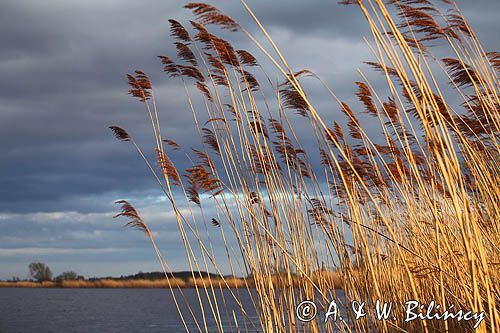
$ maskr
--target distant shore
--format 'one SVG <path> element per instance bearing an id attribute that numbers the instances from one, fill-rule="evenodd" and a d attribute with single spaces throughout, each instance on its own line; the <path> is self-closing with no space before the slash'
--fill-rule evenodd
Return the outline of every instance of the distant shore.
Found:
<path id="1" fill-rule="evenodd" d="M 254 288 L 254 278 L 226 277 L 223 280 L 221 277 L 187 278 L 178 278 L 176 277 L 167 279 L 140 279 L 104 278 L 84 280 L 75 280 L 47 281 L 39 282 L 27 280 L 17 281 L 0 281 L 0 288 L 171 288 L 192 288 L 196 287 L 203 288 L 209 288 L 212 286 L 215 288 Z M 339 289 L 342 285 L 339 272 L 323 272 L 322 275 L 328 274 L 329 288 Z M 285 285 L 287 280 L 284 276 L 274 275 L 272 278 L 275 286 Z M 294 276 L 291 283 L 298 286 L 300 283 Z M 318 279 L 316 275 L 313 280 Z"/>
<path id="2" fill-rule="evenodd" d="M 229 278 L 224 281 L 221 279 L 198 279 L 194 280 L 192 279 L 186 280 L 174 278 L 175 279 L 157 279 L 153 280 L 145 279 L 118 280 L 112 279 L 78 280 L 50 281 L 37 282 L 33 281 L 0 281 L 0 288 L 170 288 L 185 288 L 204 287 L 202 286 L 210 287 L 210 283 L 216 288 L 242 288 L 246 287 L 245 280 L 241 278 Z"/>

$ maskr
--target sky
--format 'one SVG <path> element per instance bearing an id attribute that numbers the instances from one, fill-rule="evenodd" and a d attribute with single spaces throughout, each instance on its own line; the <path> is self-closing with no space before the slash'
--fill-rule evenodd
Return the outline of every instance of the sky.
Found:
<path id="1" fill-rule="evenodd" d="M 56 274 L 70 269 L 86 276 L 119 276 L 144 271 L 159 271 L 160 267 L 146 238 L 137 231 L 126 229 L 113 216 L 118 210 L 114 200 L 126 199 L 131 201 L 154 231 L 161 248 L 173 270 L 187 269 L 174 216 L 144 165 L 129 145 L 117 142 L 107 127 L 117 123 L 131 132 L 142 147 L 152 147 L 147 118 L 142 106 L 128 95 L 125 74 L 139 68 L 149 74 L 154 84 L 163 126 L 162 132 L 186 146 L 196 145 L 196 140 L 188 129 L 193 124 L 180 81 L 166 78 L 156 55 L 175 55 L 169 35 L 168 18 L 174 18 L 186 24 L 193 17 L 182 7 L 186 2 L 175 0 L 149 0 L 145 1 L 115 0 L 2 0 L 0 4 L 0 175 L 0 279 L 26 278 L 30 262 L 40 261 L 48 264 Z M 364 39 L 370 36 L 359 8 L 342 6 L 331 0 L 247 0 L 249 4 L 276 42 L 294 69 L 308 68 L 319 74 L 340 97 L 351 99 L 359 76 L 357 71 L 371 56 Z M 499 29 L 500 0 L 461 0 L 457 2 L 487 50 L 500 50 Z M 239 1 L 210 1 L 258 36 L 257 29 Z M 230 41 L 239 48 L 252 48 L 244 34 L 228 34 Z M 327 96 L 316 96 L 317 105 L 328 105 Z M 186 160 L 176 155 L 174 164 L 184 165 Z"/>

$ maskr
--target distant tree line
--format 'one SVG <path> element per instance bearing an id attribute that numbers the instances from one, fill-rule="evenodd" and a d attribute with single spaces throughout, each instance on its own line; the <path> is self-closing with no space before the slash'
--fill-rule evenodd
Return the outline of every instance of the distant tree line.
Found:
<path id="1" fill-rule="evenodd" d="M 73 271 L 67 271 L 60 274 L 53 279 L 53 274 L 50 268 L 44 263 L 39 262 L 35 262 L 28 265 L 29 270 L 29 274 L 30 278 L 35 280 L 39 282 L 47 281 L 51 281 L 53 280 L 57 282 L 65 280 L 81 280 L 85 279 L 84 276 L 78 274 Z"/>
<path id="2" fill-rule="evenodd" d="M 122 280 L 156 280 L 165 278 L 164 272 L 141 272 L 131 275 L 123 275 L 117 278 L 115 277 L 105 277 L 105 279 Z M 189 271 L 182 271 L 178 272 L 167 273 L 168 277 L 171 277 L 181 279 L 185 281 L 189 280 L 192 276 L 193 273 Z M 207 278 L 209 275 L 211 278 L 215 278 L 219 277 L 219 275 L 202 271 L 200 272 L 195 272 L 195 277 Z M 100 278 L 88 278 L 91 280 L 103 279 L 102 277 Z"/>
<path id="3" fill-rule="evenodd" d="M 51 281 L 59 282 L 69 280 L 85 280 L 84 276 L 80 275 L 73 271 L 66 271 L 54 277 L 53 272 L 47 264 L 40 262 L 29 263 L 28 270 L 29 268 L 29 278 L 38 282 Z M 123 275 L 119 277 L 94 277 L 87 279 L 90 281 L 103 279 L 118 280 L 157 280 L 166 278 L 164 272 L 144 272 L 140 271 L 139 273 L 131 275 Z M 181 271 L 177 272 L 168 273 L 168 277 L 178 278 L 187 281 L 192 278 L 192 272 L 188 271 Z M 199 272 L 195 272 L 194 274 L 196 278 L 208 278 L 209 276 L 214 279 L 219 277 L 219 275 L 203 271 Z M 14 276 L 9 280 L 13 282 L 20 281 L 19 277 Z M 227 278 L 233 276 L 225 276 Z"/>

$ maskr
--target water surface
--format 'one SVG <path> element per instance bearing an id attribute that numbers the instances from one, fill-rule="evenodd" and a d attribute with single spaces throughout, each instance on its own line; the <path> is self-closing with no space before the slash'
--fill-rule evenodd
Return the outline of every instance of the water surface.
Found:
<path id="1" fill-rule="evenodd" d="M 0 288 L 0 333 L 106 333 L 110 332 L 117 333 L 163 332 L 167 333 L 186 332 L 169 289 L 96 289 L 22 288 Z M 256 328 L 260 326 L 254 308 L 249 291 L 245 289 L 235 289 L 233 290 L 247 312 L 244 315 L 228 289 L 216 290 L 219 307 L 219 314 L 225 332 L 262 332 Z M 191 332 L 207 331 L 218 332 L 207 297 L 202 298 L 207 330 L 204 326 L 196 289 L 174 290 L 179 306 L 185 318 L 187 329 Z M 201 329 L 200 330 L 192 318 L 186 303 L 190 305 Z M 318 308 L 318 318 L 324 316 L 325 309 Z M 337 291 L 338 300 L 344 299 L 342 291 Z M 345 310 L 340 309 L 340 314 L 346 318 Z M 252 295 L 256 300 L 256 292 L 252 289 Z M 320 327 L 325 324 L 318 320 Z M 235 326 L 235 316 L 239 330 Z M 302 325 L 307 327 L 310 323 L 303 323 Z"/>
<path id="2" fill-rule="evenodd" d="M 119 333 L 153 332 L 185 332 L 185 330 L 169 290 L 161 289 L 88 289 L 0 288 L 0 333 L 28 333 L 32 332 L 43 333 L 94 333 L 114 332 Z M 224 290 L 222 296 L 218 293 L 218 299 L 226 301 L 228 311 L 222 310 L 220 315 L 222 320 L 225 324 L 234 326 L 233 309 L 241 327 L 245 326 L 245 319 L 228 290 Z M 183 289 L 182 291 L 189 303 L 193 305 L 193 310 L 201 324 L 202 320 L 195 289 Z M 217 332 L 213 318 L 210 318 L 210 306 L 205 298 L 204 306 L 209 332 Z M 242 289 L 238 291 L 247 311 L 251 311 L 252 305 L 248 291 Z M 184 314 L 189 317 L 189 312 L 183 301 L 179 291 L 175 291 Z M 188 329 L 194 332 L 198 330 L 192 318 L 186 318 Z M 255 313 L 249 313 L 248 318 L 258 323 Z M 246 320 L 248 326 L 250 320 Z"/>

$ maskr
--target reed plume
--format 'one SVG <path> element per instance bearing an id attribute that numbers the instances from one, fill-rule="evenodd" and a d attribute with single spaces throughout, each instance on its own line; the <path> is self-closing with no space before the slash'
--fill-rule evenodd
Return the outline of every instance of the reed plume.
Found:
<path id="1" fill-rule="evenodd" d="M 423 332 L 500 331 L 499 296 L 500 201 L 499 88 L 500 53 L 485 51 L 464 17 L 450 1 L 412 0 L 387 1 L 371 0 L 347 0 L 339 3 L 357 6 L 370 27 L 373 58 L 365 63 L 384 80 L 374 85 L 363 72 L 353 86 L 354 103 L 343 102 L 313 71 L 305 70 L 294 71 L 249 6 L 241 1 L 266 40 L 259 40 L 236 21 L 211 5 L 196 2 L 185 6 L 195 15 L 189 30 L 176 20 L 168 21 L 179 64 L 167 56 L 159 56 L 164 72 L 172 79 L 181 79 L 186 86 L 187 110 L 193 114 L 193 134 L 199 138 L 199 145 L 185 152 L 173 139 L 163 139 L 151 81 L 141 70 L 128 75 L 130 94 L 145 103 L 153 130 L 154 148 L 161 171 L 157 171 L 134 143 L 168 200 L 180 232 L 179 246 L 184 246 L 196 293 L 201 318 L 179 311 L 184 325 L 187 319 L 200 331 L 319 332 L 389 332 L 396 331 Z M 367 316 L 357 320 L 350 315 L 341 322 L 325 322 L 319 318 L 303 324 L 295 316 L 295 305 L 306 298 L 325 308 L 335 299 L 346 304 L 353 299 L 366 301 Z M 478 326 L 466 321 L 404 321 L 401 305 L 409 300 L 436 301 L 443 311 L 460 308 L 485 314 Z M 246 35 L 265 56 L 258 59 L 248 51 L 239 49 L 209 30 L 214 27 Z M 326 113 L 313 103 L 303 84 L 304 80 L 317 80 L 333 100 Z M 121 200 L 122 212 L 116 216 L 129 217 L 128 225 L 147 232 L 156 248 L 152 234 L 132 206 Z M 374 310 L 378 300 L 393 301 L 399 312 L 394 321 L 378 321 Z M 191 165 L 180 175 L 163 146 L 184 153 Z M 225 318 L 227 296 L 237 303 L 239 313 Z M 109 127 L 120 141 L 133 141 L 128 133 L 118 126 Z M 281 83 L 273 84 L 266 61 L 281 75 Z M 442 60 L 432 53 L 437 43 L 449 53 Z M 250 289 L 251 303 L 242 304 L 240 288 Z M 201 271 L 213 271 L 219 278 L 200 279 Z M 197 99 L 191 97 L 190 82 L 201 96 Z M 254 319 L 247 315 L 249 305 L 258 314 Z M 210 218 L 205 219 L 205 207 L 212 207 Z M 220 294 L 220 286 L 226 286 L 230 294 Z M 247 278 L 234 284 L 234 277 L 243 275 Z M 157 250 L 162 267 L 167 262 Z M 343 289 L 343 301 L 335 289 Z"/>

